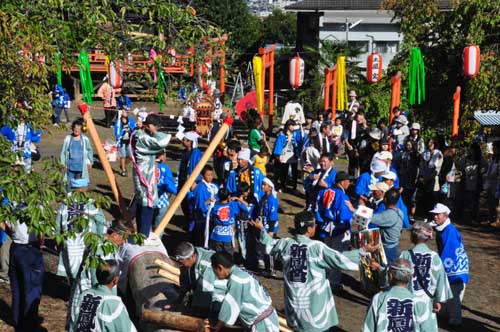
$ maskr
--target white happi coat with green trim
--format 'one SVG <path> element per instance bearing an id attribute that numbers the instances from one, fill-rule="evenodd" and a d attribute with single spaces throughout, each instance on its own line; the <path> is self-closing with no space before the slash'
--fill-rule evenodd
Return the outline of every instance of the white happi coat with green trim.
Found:
<path id="1" fill-rule="evenodd" d="M 283 270 L 285 286 L 285 312 L 288 326 L 295 331 L 314 332 L 325 331 L 338 324 L 338 317 L 336 312 L 334 299 L 327 276 L 327 271 L 332 268 L 355 271 L 359 270 L 359 250 L 348 251 L 341 253 L 330 248 L 322 242 L 310 239 L 303 235 L 298 235 L 293 238 L 286 238 L 277 240 L 273 239 L 263 230 L 260 237 L 260 242 L 264 244 L 267 252 L 283 262 Z"/>
<path id="2" fill-rule="evenodd" d="M 274 309 L 268 317 L 256 323 L 257 319 L 273 305 L 270 297 L 262 286 L 255 277 L 233 265 L 227 284 L 227 291 L 225 295 L 219 312 L 218 319 L 228 325 L 235 325 L 238 317 L 243 324 L 251 327 L 251 332 L 279 332 L 279 325 L 277 313 Z"/>
<path id="3" fill-rule="evenodd" d="M 96 233 L 101 235 L 105 233 L 107 228 L 107 223 L 103 212 L 95 206 L 91 200 L 87 204 L 81 203 L 70 204 L 69 208 L 64 202 L 61 206 L 56 217 L 56 232 L 63 234 L 69 231 L 73 226 L 71 221 L 79 215 L 88 219 L 88 224 L 85 232 L 92 233 Z M 70 277 L 71 279 L 75 279 L 81 264 L 85 249 L 85 245 L 83 235 L 84 232 L 78 232 L 75 237 L 67 239 L 64 249 L 60 253 L 58 262 L 57 275 Z"/>
<path id="4" fill-rule="evenodd" d="M 400 286 L 393 286 L 387 291 L 377 293 L 373 298 L 370 306 L 367 312 L 362 330 L 362 332 L 422 332 L 433 331 L 432 326 L 433 322 L 430 319 L 430 314 L 427 303 L 419 297 L 410 292 L 408 289 Z"/>
<path id="5" fill-rule="evenodd" d="M 202 308 L 211 307 L 217 310 L 224 298 L 227 288 L 227 280 L 219 280 L 214 273 L 211 264 L 211 258 L 215 251 L 204 249 L 200 247 L 196 247 L 195 250 L 197 254 L 197 259 L 194 266 L 194 277 L 196 281 L 196 288 L 193 297 L 192 306 Z"/>
<path id="6" fill-rule="evenodd" d="M 413 260 L 409 251 L 403 251 L 399 257 L 409 260 L 413 264 L 414 270 L 418 269 L 422 278 L 423 286 L 417 280 L 416 272 L 414 272 L 412 282 L 408 285 L 408 289 L 427 303 L 429 312 L 431 313 L 430 319 L 434 322 L 434 328 L 428 332 L 438 332 L 438 326 L 436 314 L 432 312 L 434 302 L 438 302 L 445 303 L 449 299 L 453 298 L 453 296 L 446 273 L 440 257 L 437 253 L 431 250 L 427 245 L 422 243 L 414 246 L 413 250 L 416 261 Z M 431 299 L 421 287 L 424 286 L 433 297 Z"/>
<path id="7" fill-rule="evenodd" d="M 104 285 L 97 285 L 81 294 L 78 303 L 78 314 L 72 330 L 76 332 L 135 332 L 137 331 L 129 316 L 127 311 L 120 297 L 116 296 L 113 291 Z"/>

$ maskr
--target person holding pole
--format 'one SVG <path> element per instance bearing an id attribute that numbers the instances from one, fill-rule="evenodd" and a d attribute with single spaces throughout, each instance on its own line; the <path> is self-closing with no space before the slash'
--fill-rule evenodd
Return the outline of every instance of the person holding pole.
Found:
<path id="1" fill-rule="evenodd" d="M 136 220 L 139 232 L 143 234 L 147 237 L 150 235 L 150 230 L 154 215 L 154 208 L 158 201 L 157 182 L 155 174 L 156 164 L 156 156 L 165 149 L 171 139 L 171 135 L 159 132 L 158 127 L 159 119 L 158 115 L 149 114 L 143 124 L 143 128 L 137 130 L 132 134 L 136 137 L 131 137 L 131 155 L 134 166 L 133 173 L 136 197 L 138 206 L 137 207 Z"/>

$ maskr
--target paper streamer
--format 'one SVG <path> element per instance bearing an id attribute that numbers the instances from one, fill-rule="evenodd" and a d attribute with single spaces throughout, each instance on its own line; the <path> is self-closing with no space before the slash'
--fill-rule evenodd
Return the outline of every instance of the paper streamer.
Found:
<path id="1" fill-rule="evenodd" d="M 62 86 L 62 72 L 61 57 L 60 53 L 56 53 L 55 56 L 56 71 L 57 83 L 60 86 Z"/>
<path id="2" fill-rule="evenodd" d="M 79 56 L 78 61 L 80 69 L 80 76 L 82 91 L 83 99 L 88 105 L 92 105 L 92 99 L 94 88 L 93 90 L 93 85 L 91 77 L 90 66 L 88 54 L 85 50 L 81 50 Z"/>
<path id="3" fill-rule="evenodd" d="M 255 55 L 252 62 L 254 72 L 254 76 L 256 91 L 257 107 L 259 114 L 263 115 L 263 103 L 264 95 L 262 77 L 263 70 L 262 65 L 262 60 L 261 56 Z"/>
<path id="4" fill-rule="evenodd" d="M 419 48 L 412 48 L 409 65 L 409 95 L 408 99 L 409 105 L 422 104 L 426 100 L 425 81 L 425 71 L 423 59 Z"/>
<path id="5" fill-rule="evenodd" d="M 162 112 L 163 110 L 163 105 L 165 102 L 165 89 L 167 85 L 166 82 L 162 66 L 161 60 L 160 58 L 156 58 L 154 64 L 155 68 L 155 72 L 158 74 L 157 87 L 157 99 L 159 106 L 159 111 Z"/>
<path id="6" fill-rule="evenodd" d="M 345 56 L 338 56 L 336 65 L 337 71 L 337 110 L 347 110 L 347 106 L 348 102 L 347 97 L 347 84 L 346 77 L 345 60 Z"/>

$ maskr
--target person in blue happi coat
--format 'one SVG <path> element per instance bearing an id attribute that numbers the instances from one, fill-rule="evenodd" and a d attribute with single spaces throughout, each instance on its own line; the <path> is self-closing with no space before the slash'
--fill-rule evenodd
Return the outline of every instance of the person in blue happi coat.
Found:
<path id="1" fill-rule="evenodd" d="M 177 180 L 178 188 L 182 188 L 184 184 L 193 171 L 196 166 L 201 158 L 202 152 L 198 148 L 198 134 L 195 132 L 190 131 L 190 132 L 185 133 L 182 139 L 182 144 L 184 149 L 181 153 L 181 157 L 177 175 Z M 181 204 L 181 207 L 184 215 L 188 220 L 190 222 L 194 220 L 194 216 L 191 212 L 190 206 L 190 202 L 192 199 L 191 193 L 188 194 Z M 197 176 L 197 181 L 201 180 L 201 176 Z"/>
<path id="2" fill-rule="evenodd" d="M 31 172 L 32 164 L 32 151 L 31 147 L 32 143 L 39 143 L 42 133 L 40 129 L 35 131 L 30 124 L 26 123 L 26 115 L 21 113 L 17 126 L 13 128 L 8 125 L 3 126 L 1 129 L 1 133 L 12 145 L 12 152 L 17 153 L 15 152 L 21 151 L 22 163 L 26 172 L 29 173 Z"/>
<path id="3" fill-rule="evenodd" d="M 304 188 L 306 195 L 306 207 L 310 212 L 315 210 L 316 199 L 320 190 L 327 188 L 332 188 L 335 183 L 335 178 L 337 173 L 333 166 L 333 154 L 328 154 L 326 153 L 321 155 L 319 163 L 320 167 L 321 168 L 317 169 L 310 173 L 304 181 Z"/>
<path id="4" fill-rule="evenodd" d="M 441 313 L 448 316 L 448 324 L 453 327 L 460 326 L 462 323 L 461 304 L 467 283 L 469 283 L 469 261 L 461 235 L 457 228 L 451 222 L 449 218 L 451 210 L 445 205 L 438 202 L 430 212 L 434 217 L 434 223 L 436 234 L 437 249 L 443 263 L 451 288 L 453 294 L 453 298 L 447 302 L 440 312 Z"/>
<path id="5" fill-rule="evenodd" d="M 229 191 L 225 188 L 220 188 L 218 195 L 218 200 L 210 211 L 210 216 L 213 227 L 210 237 L 210 249 L 211 249 L 217 252 L 223 251 L 229 253 L 232 257 L 233 253 L 233 242 L 235 218 L 242 211 L 248 211 L 248 204 L 240 197 L 230 197 Z"/>
<path id="6" fill-rule="evenodd" d="M 408 216 L 408 212 L 407 208 L 402 199 L 402 196 L 400 196 L 396 205 L 396 206 L 403 214 L 403 226 L 405 229 L 409 229 L 411 225 L 410 226 L 410 221 Z M 382 181 L 388 185 L 389 189 L 394 188 L 399 189 L 395 184 L 396 177 L 397 177 L 395 173 L 391 171 L 388 171 L 381 176 Z M 384 211 L 386 207 L 383 201 L 377 207 L 374 213 L 378 213 Z"/>
<path id="7" fill-rule="evenodd" d="M 163 218 L 168 208 L 169 204 L 169 194 L 177 195 L 177 186 L 174 178 L 172 172 L 166 163 L 167 155 L 165 149 L 162 153 L 157 156 L 157 160 L 158 180 L 157 184 L 158 192 L 158 201 L 155 212 L 156 216 L 152 226 L 154 230 L 159 224 Z"/>
<path id="8" fill-rule="evenodd" d="M 262 189 L 264 194 L 258 205 L 253 209 L 252 218 L 254 220 L 261 219 L 264 226 L 264 229 L 270 237 L 276 238 L 278 233 L 279 226 L 278 213 L 278 208 L 279 204 L 276 190 L 272 181 L 267 177 L 263 179 Z M 247 251 L 250 253 L 256 253 L 255 258 L 250 255 L 249 260 L 250 265 L 252 264 L 263 262 L 264 274 L 270 276 L 276 276 L 274 265 L 273 257 L 265 253 L 265 248 L 259 243 L 258 239 L 260 235 L 260 230 L 252 228 L 252 230 L 249 235 L 250 237 L 248 243 L 249 247 Z"/>
<path id="9" fill-rule="evenodd" d="M 386 172 L 387 168 L 386 163 L 378 159 L 376 159 L 371 162 L 370 167 L 370 172 L 365 172 L 360 175 L 357 180 L 355 188 L 355 192 L 359 200 L 359 203 L 363 205 L 367 205 L 368 199 L 370 196 L 371 191 L 368 187 L 377 183 L 381 180 L 380 177 Z"/>
<path id="10" fill-rule="evenodd" d="M 346 191 L 350 187 L 352 178 L 348 173 L 341 171 L 336 174 L 335 185 L 331 188 L 326 188 L 321 190 L 318 196 L 315 213 L 317 223 L 319 227 L 318 237 L 331 248 L 337 251 L 341 252 L 349 250 L 349 243 L 347 235 L 350 230 L 352 215 L 353 217 L 354 208 Z M 341 280 L 341 272 L 336 270 L 331 270 L 328 275 L 330 283 L 334 291 L 338 291 L 342 289 Z"/>
<path id="11" fill-rule="evenodd" d="M 294 130 L 295 122 L 292 120 L 288 120 L 285 124 L 284 130 L 277 135 L 273 151 L 273 155 L 275 159 L 276 171 L 276 177 L 275 181 L 279 190 L 286 190 L 287 184 L 291 181 L 293 191 L 295 191 L 297 187 L 298 169 L 298 162 L 301 153 L 302 135 L 300 130 Z M 291 172 L 292 178 L 289 177 L 289 170 L 291 167 Z"/>
<path id="12" fill-rule="evenodd" d="M 206 225 L 209 221 L 210 212 L 217 200 L 218 186 L 213 182 L 214 178 L 214 168 L 210 165 L 205 165 L 201 172 L 201 181 L 198 182 L 192 193 L 192 207 L 194 215 L 195 224 L 192 233 L 192 243 L 196 246 L 202 247 L 207 242 L 206 238 L 208 234 Z"/>
<path id="13" fill-rule="evenodd" d="M 261 199 L 263 195 L 262 188 L 262 183 L 264 176 L 262 172 L 251 164 L 250 149 L 246 148 L 240 150 L 237 155 L 238 168 L 230 170 L 225 186 L 228 190 L 231 196 L 236 196 L 238 193 L 238 185 L 243 182 L 249 183 L 250 188 L 250 194 L 247 201 L 252 204 L 258 203 Z"/>

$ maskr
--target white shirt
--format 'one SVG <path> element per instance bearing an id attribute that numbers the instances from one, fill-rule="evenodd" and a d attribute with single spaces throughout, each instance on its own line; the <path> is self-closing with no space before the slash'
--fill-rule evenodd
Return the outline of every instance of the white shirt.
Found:
<path id="1" fill-rule="evenodd" d="M 12 225 L 12 240 L 14 243 L 21 244 L 27 244 L 31 242 L 36 242 L 37 238 L 35 234 L 31 233 L 32 234 L 28 234 L 28 227 L 26 223 L 21 223 L 17 223 Z"/>
<path id="2" fill-rule="evenodd" d="M 305 122 L 305 118 L 302 106 L 301 104 L 291 101 L 290 100 L 285 106 L 282 122 L 283 126 L 291 117 L 298 124 L 304 124 Z"/>
<path id="3" fill-rule="evenodd" d="M 188 117 L 190 122 L 195 122 L 195 110 L 190 106 L 188 105 L 183 108 L 183 117 Z"/>

